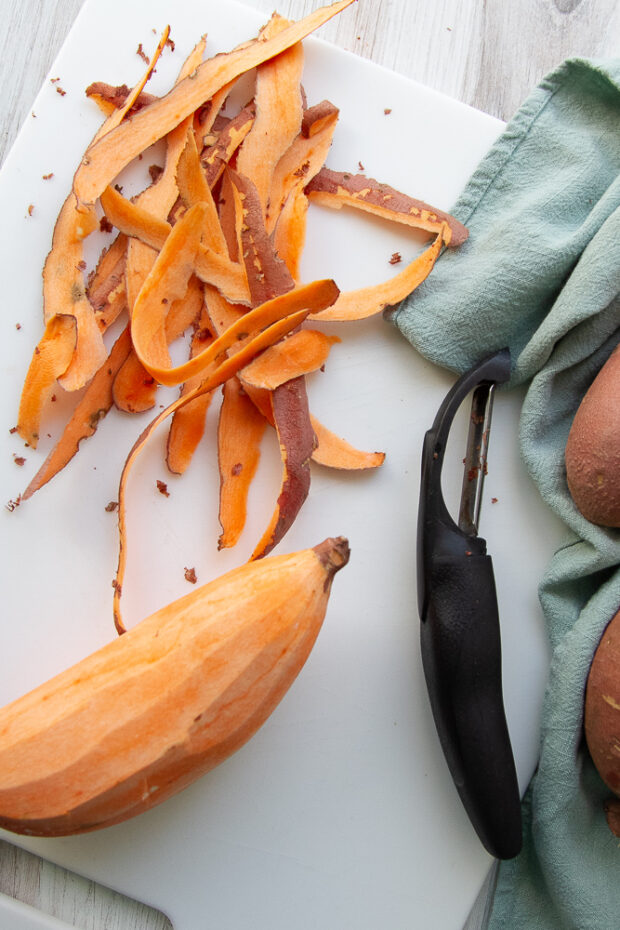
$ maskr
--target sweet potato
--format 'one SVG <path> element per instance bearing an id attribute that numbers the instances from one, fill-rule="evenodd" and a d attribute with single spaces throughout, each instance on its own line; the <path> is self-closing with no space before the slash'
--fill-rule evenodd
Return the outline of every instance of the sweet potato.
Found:
<path id="1" fill-rule="evenodd" d="M 327 540 L 314 548 L 242 566 L 157 611 L 122 636 L 0 711 L 0 827 L 25 835 L 54 836 L 84 833 L 124 821 L 166 800 L 226 759 L 251 738 L 285 695 L 306 661 L 322 625 L 334 574 L 348 561 L 349 549 L 345 538 Z"/>
<path id="2" fill-rule="evenodd" d="M 620 346 L 618 346 L 597 375 L 582 401 L 575 415 L 566 444 L 565 455 L 567 482 L 572 498 L 580 511 L 591 523 L 611 527 L 620 527 Z"/>
<path id="3" fill-rule="evenodd" d="M 620 799 L 620 609 L 609 623 L 596 650 L 588 676 L 585 699 L 585 731 L 588 748 L 596 768 L 606 785 Z M 618 808 L 616 804 L 611 807 L 612 818 L 608 817 L 611 829 L 619 836 L 617 816 Z"/>

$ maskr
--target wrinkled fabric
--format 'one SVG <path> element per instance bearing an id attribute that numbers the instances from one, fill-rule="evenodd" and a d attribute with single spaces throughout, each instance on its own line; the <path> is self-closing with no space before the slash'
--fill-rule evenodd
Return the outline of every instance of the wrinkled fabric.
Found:
<path id="1" fill-rule="evenodd" d="M 620 530 L 591 525 L 575 508 L 565 483 L 564 448 L 573 417 L 589 385 L 620 340 L 620 60 L 594 61 L 578 59 L 566 61 L 534 90 L 476 170 L 451 212 L 469 227 L 470 237 L 461 248 L 444 252 L 428 280 L 401 305 L 385 314 L 422 355 L 460 374 L 486 354 L 508 345 L 513 362 L 510 386 L 528 384 L 520 420 L 520 446 L 523 459 L 545 503 L 565 522 L 566 536 L 541 577 L 539 592 L 552 652 L 543 709 L 539 764 L 523 801 L 524 845 L 521 855 L 500 865 L 489 930 L 614 930 L 620 926 L 620 842 L 609 830 L 602 806 L 610 794 L 591 763 L 583 735 L 584 694 L 590 663 L 606 625 L 620 608 Z"/>

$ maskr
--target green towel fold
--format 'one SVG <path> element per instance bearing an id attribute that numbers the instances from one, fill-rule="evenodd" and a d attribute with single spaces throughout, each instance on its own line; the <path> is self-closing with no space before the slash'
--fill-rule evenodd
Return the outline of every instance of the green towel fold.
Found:
<path id="1" fill-rule="evenodd" d="M 493 930 L 612 930 L 620 929 L 620 842 L 609 832 L 602 805 L 610 794 L 592 765 L 583 738 L 584 691 L 591 660 L 605 626 L 620 607 L 620 531 L 593 526 L 576 510 L 567 489 L 563 454 L 570 425 L 584 393 L 620 339 L 620 60 L 607 61 L 567 60 L 534 90 L 478 167 L 452 212 L 470 228 L 470 239 L 459 249 L 445 251 L 428 280 L 403 304 L 386 314 L 421 353 L 439 365 L 462 373 L 487 352 L 509 345 L 513 360 L 512 385 L 529 382 L 520 423 L 522 456 L 544 500 L 567 526 L 566 540 L 550 561 L 540 585 L 540 597 L 553 653 L 544 703 L 539 764 L 523 803 L 525 848 L 516 859 L 501 864 L 489 926 Z"/>

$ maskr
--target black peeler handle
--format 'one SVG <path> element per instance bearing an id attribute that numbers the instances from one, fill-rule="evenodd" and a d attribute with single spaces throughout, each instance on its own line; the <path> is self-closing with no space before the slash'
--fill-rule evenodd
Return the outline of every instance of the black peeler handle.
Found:
<path id="1" fill-rule="evenodd" d="M 455 414 L 465 397 L 472 391 L 485 391 L 492 385 L 509 380 L 511 359 L 506 349 L 485 358 L 457 381 L 443 402 L 424 441 L 418 528 L 418 603 L 421 622 L 421 644 L 423 664 L 432 710 L 443 751 L 466 811 L 484 847 L 496 858 L 508 859 L 518 855 L 522 842 L 520 794 L 503 704 L 499 620 L 492 560 L 486 552 L 486 543 L 470 525 L 466 530 L 451 518 L 444 501 L 441 486 L 441 471 L 450 428 Z"/>

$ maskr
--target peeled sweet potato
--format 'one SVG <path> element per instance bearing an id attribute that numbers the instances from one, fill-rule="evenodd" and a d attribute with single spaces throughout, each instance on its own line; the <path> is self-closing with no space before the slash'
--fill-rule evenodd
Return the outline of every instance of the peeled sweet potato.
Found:
<path id="1" fill-rule="evenodd" d="M 620 799 L 620 609 L 608 625 L 596 650 L 587 681 L 585 701 L 585 730 L 587 745 L 596 768 L 605 783 L 616 796 Z M 618 802 L 613 802 L 608 808 L 608 821 L 613 832 L 620 837 L 620 822 L 618 816 Z"/>
<path id="2" fill-rule="evenodd" d="M 243 565 L 154 613 L 122 636 L 0 711 L 0 827 L 26 835 L 53 836 L 83 833 L 126 820 L 164 801 L 230 756 L 257 731 L 286 693 L 309 655 L 323 621 L 334 574 L 348 561 L 349 549 L 345 538 L 329 539 L 314 548 Z"/>
<path id="3" fill-rule="evenodd" d="M 593 524 L 611 527 L 620 527 L 620 346 L 618 346 L 600 371 L 580 404 L 572 424 L 565 449 L 565 457 L 567 481 L 571 495 L 580 512 Z"/>

